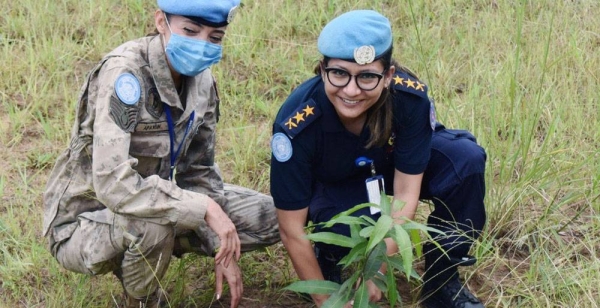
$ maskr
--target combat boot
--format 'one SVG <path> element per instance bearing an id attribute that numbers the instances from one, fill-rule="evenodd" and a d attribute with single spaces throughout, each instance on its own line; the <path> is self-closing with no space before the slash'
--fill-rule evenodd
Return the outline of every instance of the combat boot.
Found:
<path id="1" fill-rule="evenodd" d="M 467 286 L 462 284 L 459 279 L 457 274 L 445 281 L 440 283 L 434 279 L 426 280 L 422 287 L 420 297 L 422 307 L 427 308 L 484 308 L 484 306 L 479 299 L 474 296 L 468 289 Z"/>
<path id="2" fill-rule="evenodd" d="M 435 252 L 430 252 L 425 255 L 426 271 L 422 281 L 424 281 L 419 298 L 420 298 L 422 307 L 427 308 L 485 308 L 480 300 L 471 293 L 467 286 L 462 284 L 459 278 L 458 266 L 470 266 L 476 263 L 476 258 L 466 255 L 460 258 L 449 256 L 441 256 Z"/>
<path id="3" fill-rule="evenodd" d="M 159 307 L 158 298 L 155 296 L 150 296 L 145 298 L 139 299 L 129 295 L 125 293 L 124 295 L 123 304 L 123 308 L 157 308 Z"/>

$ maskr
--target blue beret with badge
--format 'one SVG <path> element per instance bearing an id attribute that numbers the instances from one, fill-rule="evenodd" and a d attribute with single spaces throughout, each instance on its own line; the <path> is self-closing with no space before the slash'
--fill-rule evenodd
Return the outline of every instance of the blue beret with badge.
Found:
<path id="1" fill-rule="evenodd" d="M 202 24 L 212 27 L 222 27 L 228 25 L 233 19 L 236 13 L 240 3 L 240 0 L 189 0 L 185 1 L 181 0 L 158 0 L 158 5 L 161 10 L 170 14 L 185 16 Z"/>
<path id="2" fill-rule="evenodd" d="M 343 14 L 333 19 L 323 28 L 318 39 L 318 50 L 326 57 L 351 61 L 355 62 L 361 65 L 370 63 L 382 56 L 387 51 L 392 47 L 392 35 L 391 26 L 389 20 L 378 12 L 371 10 L 355 10 Z"/>

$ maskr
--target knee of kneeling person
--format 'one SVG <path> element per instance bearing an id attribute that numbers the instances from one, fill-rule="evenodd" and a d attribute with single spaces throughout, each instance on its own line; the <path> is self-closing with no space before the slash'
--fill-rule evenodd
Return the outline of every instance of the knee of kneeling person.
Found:
<path id="1" fill-rule="evenodd" d="M 459 156 L 459 159 L 463 160 L 464 163 L 465 173 L 469 174 L 478 173 L 484 173 L 486 164 L 487 156 L 485 149 L 476 143 L 469 140 L 463 140 L 461 143 L 462 152 Z"/>
<path id="2" fill-rule="evenodd" d="M 122 234 L 123 245 L 128 247 L 149 248 L 159 245 L 168 247 L 173 245 L 175 237 L 175 228 L 171 225 L 167 225 L 159 224 L 143 220 L 133 219 L 127 219 L 125 220 L 121 220 L 119 224 L 115 226 L 115 232 L 118 238 L 118 233 Z"/>

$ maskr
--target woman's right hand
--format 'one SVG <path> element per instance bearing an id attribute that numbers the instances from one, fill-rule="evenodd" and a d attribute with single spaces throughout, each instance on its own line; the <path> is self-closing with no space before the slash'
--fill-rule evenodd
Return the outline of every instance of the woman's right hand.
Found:
<path id="1" fill-rule="evenodd" d="M 218 204 L 212 199 L 208 197 L 208 204 L 205 216 L 205 220 L 207 224 L 218 236 L 220 241 L 220 246 L 215 257 L 215 264 L 223 264 L 224 267 L 228 267 L 232 259 L 238 262 L 241 252 L 241 243 L 235 226 L 231 220 Z"/>

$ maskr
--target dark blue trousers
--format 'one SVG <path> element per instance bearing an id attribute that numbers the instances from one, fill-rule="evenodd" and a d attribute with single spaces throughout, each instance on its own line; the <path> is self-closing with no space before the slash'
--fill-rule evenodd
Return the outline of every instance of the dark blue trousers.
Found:
<path id="1" fill-rule="evenodd" d="M 433 136 L 431 158 L 424 175 L 422 185 L 421 198 L 430 200 L 434 203 L 434 208 L 427 221 L 429 226 L 445 232 L 444 235 L 431 234 L 442 247 L 446 254 L 430 243 L 425 245 L 424 249 L 426 269 L 441 278 L 448 277 L 456 273 L 456 266 L 464 262 L 473 243 L 479 236 L 485 224 L 486 218 L 484 205 L 485 189 L 485 181 L 484 177 L 486 158 L 485 150 L 477 144 L 474 136 L 467 131 L 445 129 L 442 125 L 438 125 Z"/>
<path id="2" fill-rule="evenodd" d="M 479 236 L 485 224 L 486 218 L 484 205 L 485 187 L 485 181 L 484 177 L 486 158 L 485 150 L 477 144 L 474 136 L 466 130 L 450 130 L 439 124 L 433 135 L 431 157 L 424 174 L 420 199 L 432 200 L 434 208 L 427 221 L 428 226 L 444 231 L 445 235 L 431 234 L 442 247 L 446 254 L 430 243 L 425 245 L 424 250 L 427 271 L 436 273 L 436 277 L 445 278 L 456 274 L 456 266 L 464 261 L 473 243 Z M 350 251 L 344 248 L 321 243 L 317 243 L 318 250 L 324 253 L 331 254 L 334 259 L 340 259 Z M 349 235 L 349 230 L 346 225 L 336 224 L 329 231 Z M 310 218 L 316 223 L 328 220 L 336 213 L 325 215 Z M 368 209 L 365 209 L 355 215 L 368 214 Z"/>

